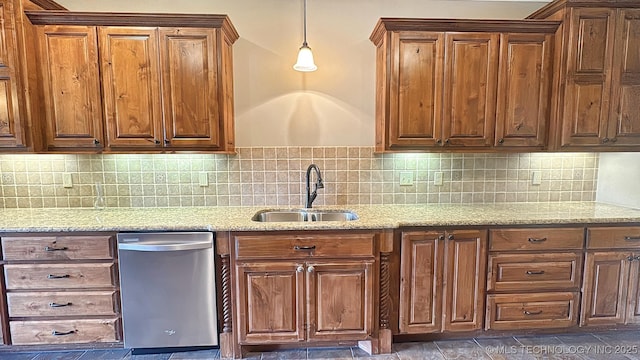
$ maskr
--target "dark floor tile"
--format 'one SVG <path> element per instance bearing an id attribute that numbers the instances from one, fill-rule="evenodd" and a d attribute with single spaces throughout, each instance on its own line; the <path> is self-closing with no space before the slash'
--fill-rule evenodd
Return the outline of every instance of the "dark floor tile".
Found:
<path id="1" fill-rule="evenodd" d="M 0 359 L 5 360 L 30 360 L 37 356 L 38 354 L 39 353 L 27 352 L 29 353 L 25 352 L 11 353 L 4 352 L 0 353 Z"/>
<path id="2" fill-rule="evenodd" d="M 444 356 L 433 342 L 412 342 L 406 343 L 393 344 L 393 349 L 401 360 L 445 360 Z"/>
<path id="3" fill-rule="evenodd" d="M 566 353 L 569 354 L 578 355 L 586 360 L 628 360 L 629 358 L 620 352 L 615 351 L 613 347 L 605 343 L 598 338 L 591 334 L 569 334 L 558 336 L 558 339 L 565 345 Z"/>
<path id="4" fill-rule="evenodd" d="M 186 360 L 209 359 L 220 359 L 220 354 L 218 349 L 211 349 L 209 350 L 201 350 L 195 351 L 177 352 L 172 354 L 169 360 Z"/>
<path id="5" fill-rule="evenodd" d="M 129 353 L 125 356 L 124 360 L 169 360 L 172 354 L 171 353 L 157 354 L 152 354 L 134 355 L 130 353 Z"/>
<path id="6" fill-rule="evenodd" d="M 447 360 L 454 360 L 452 359 L 461 360 L 477 360 L 481 359 L 488 360 L 492 360 L 484 351 L 482 347 L 477 344 L 474 340 L 449 340 L 447 341 L 437 341 L 435 342 L 438 348 Z"/>
<path id="7" fill-rule="evenodd" d="M 37 353 L 39 354 L 32 359 L 34 360 L 78 360 L 86 351 L 52 351 L 50 352 L 43 352 Z"/>
<path id="8" fill-rule="evenodd" d="M 108 350 L 92 350 L 86 351 L 83 355 L 78 358 L 78 360 L 120 360 L 125 358 L 129 354 L 130 350 L 128 349 L 110 349 Z"/>
<path id="9" fill-rule="evenodd" d="M 351 348 L 309 348 L 307 351 L 307 359 L 320 360 L 350 360 L 353 358 Z"/>
<path id="10" fill-rule="evenodd" d="M 295 349 L 291 350 L 284 350 L 269 352 L 262 352 L 262 360 L 303 360 L 307 359 L 307 353 L 306 349 Z"/>
<path id="11" fill-rule="evenodd" d="M 640 360 L 640 331 L 611 331 L 607 332 L 602 332 L 594 333 L 594 336 L 610 346 L 609 350 L 617 354 L 622 354 L 631 359 L 636 360 Z"/>
<path id="12" fill-rule="evenodd" d="M 536 358 L 525 351 L 525 347 L 513 337 L 503 337 L 499 338 L 477 338 L 476 341 L 489 356 L 492 360 L 532 360 Z"/>
<path id="13" fill-rule="evenodd" d="M 397 360 L 399 359 L 398 355 L 394 353 L 388 354 L 371 355 L 361 349 L 357 347 L 353 347 L 351 348 L 353 359 L 366 360 Z"/>

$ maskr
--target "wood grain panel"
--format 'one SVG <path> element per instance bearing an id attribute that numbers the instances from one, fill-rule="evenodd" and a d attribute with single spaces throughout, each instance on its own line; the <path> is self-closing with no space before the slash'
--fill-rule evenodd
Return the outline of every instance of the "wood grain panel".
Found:
<path id="1" fill-rule="evenodd" d="M 584 228 L 524 228 L 522 229 L 491 229 L 489 251 L 509 251 L 520 250 L 541 251 L 571 249 L 579 250 L 583 248 L 584 240 Z"/>
<path id="2" fill-rule="evenodd" d="M 12 345 L 31 345 L 81 343 L 98 342 L 102 343 L 107 342 L 115 342 L 119 340 L 118 334 L 119 318 L 112 318 L 108 319 L 63 320 L 33 321 L 10 321 L 11 337 Z"/>
<path id="3" fill-rule="evenodd" d="M 595 325 L 614 325 L 624 323 L 625 315 L 625 305 L 627 301 L 630 263 L 628 258 L 632 253 L 620 252 L 587 252 L 585 262 L 585 273 L 583 283 L 583 295 L 580 320 L 582 326 Z"/>
<path id="4" fill-rule="evenodd" d="M 273 262 L 271 263 L 249 264 L 237 265 L 237 307 L 238 315 L 237 319 L 239 323 L 237 328 L 239 344 L 254 344 L 298 342 L 305 339 L 304 320 L 305 303 L 304 298 L 304 279 L 305 269 L 302 263 L 288 262 Z"/>
<path id="5" fill-rule="evenodd" d="M 570 292 L 559 292 L 557 293 L 515 294 L 489 295 L 487 299 L 487 330 L 509 330 L 551 328 L 564 328 L 576 326 L 578 319 L 578 312 L 579 294 Z"/>
<path id="6" fill-rule="evenodd" d="M 445 312 L 443 331 L 469 331 L 479 329 L 483 326 L 486 280 L 487 240 L 487 230 L 458 230 L 446 233 L 444 282 L 445 292 L 443 301 Z"/>
<path id="7" fill-rule="evenodd" d="M 292 258 L 297 259 L 325 257 L 373 257 L 375 248 L 375 233 L 363 233 L 361 234 L 351 234 L 285 235 L 243 235 L 235 236 L 236 258 L 241 259 L 271 258 L 275 259 Z"/>
<path id="8" fill-rule="evenodd" d="M 95 27 L 87 26 L 44 26 L 38 28 L 38 35 L 40 43 L 41 61 L 41 69 L 43 78 L 46 121 L 47 144 L 49 151 L 56 148 L 101 149 L 103 142 L 103 120 L 101 108 L 101 101 L 98 59 L 97 36 Z"/>
<path id="9" fill-rule="evenodd" d="M 373 261 L 349 262 L 341 262 L 321 263 L 311 262 L 307 263 L 307 309 L 308 323 L 307 337 L 308 341 L 326 341 L 365 340 L 369 338 L 373 331 L 374 313 L 374 299 L 373 286 L 374 272 Z"/>
<path id="10" fill-rule="evenodd" d="M 489 256 L 487 291 L 515 291 L 519 292 L 553 290 L 579 290 L 582 278 L 582 253 L 542 253 L 540 254 L 493 254 Z"/>
<path id="11" fill-rule="evenodd" d="M 59 260 L 114 259 L 114 250 L 113 237 L 109 235 L 65 236 L 10 236 L 1 236 L 2 248 L 4 260 Z"/>
<path id="12" fill-rule="evenodd" d="M 112 287 L 117 284 L 116 269 L 115 263 L 75 264 L 70 263 L 66 264 L 29 264 L 21 265 L 13 264 L 5 265 L 5 273 L 7 290 L 28 289 L 66 289 L 89 288 Z"/>
<path id="13" fill-rule="evenodd" d="M 221 120 L 218 107 L 218 85 L 219 77 L 217 65 L 218 52 L 216 45 L 218 41 L 215 30 L 211 29 L 164 28 L 159 30 L 160 42 L 160 61 L 162 72 L 165 130 L 165 146 L 188 147 L 206 146 L 211 147 L 222 147 L 219 126 Z"/>
<path id="14" fill-rule="evenodd" d="M 162 131 L 162 106 L 160 92 L 160 73 L 158 53 L 158 36 L 155 28 L 107 27 L 100 27 L 99 32 L 100 58 L 108 146 L 112 148 L 125 147 L 148 148 L 161 147 L 163 138 Z"/>
<path id="15" fill-rule="evenodd" d="M 10 317 L 64 316 L 112 316 L 118 313 L 119 296 L 116 291 L 87 291 L 83 292 L 56 292 L 18 293 L 12 292 L 7 294 L 8 309 Z"/>
<path id="16" fill-rule="evenodd" d="M 442 232 L 430 231 L 426 232 L 403 232 L 401 243 L 401 267 L 399 315 L 399 330 L 403 333 L 419 333 L 440 332 L 442 325 L 442 295 L 444 251 L 444 236 Z"/>
<path id="17" fill-rule="evenodd" d="M 640 227 L 591 227 L 587 229 L 587 249 L 604 249 L 617 248 L 640 249 Z"/>
<path id="18" fill-rule="evenodd" d="M 629 302 L 627 306 L 627 310 L 626 321 L 627 324 L 640 324 L 640 253 L 635 253 L 634 256 L 638 259 L 632 263 L 631 262 L 630 271 Z"/>

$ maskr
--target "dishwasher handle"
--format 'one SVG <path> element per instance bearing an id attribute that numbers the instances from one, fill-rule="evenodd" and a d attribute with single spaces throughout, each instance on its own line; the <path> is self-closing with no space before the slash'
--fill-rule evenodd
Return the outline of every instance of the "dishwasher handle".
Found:
<path id="1" fill-rule="evenodd" d="M 118 249 L 122 251 L 132 251 L 155 252 L 181 251 L 190 250 L 208 249 L 212 247 L 212 241 L 201 241 L 196 240 L 192 241 L 142 241 L 126 243 L 128 242 L 120 242 L 118 245 Z"/>

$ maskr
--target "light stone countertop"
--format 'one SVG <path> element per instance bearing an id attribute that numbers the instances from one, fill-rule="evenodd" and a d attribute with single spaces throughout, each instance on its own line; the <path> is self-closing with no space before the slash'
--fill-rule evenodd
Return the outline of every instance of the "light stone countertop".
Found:
<path id="1" fill-rule="evenodd" d="M 81 208 L 71 209 L 10 209 L 0 210 L 0 232 L 116 231 L 255 231 L 345 229 L 390 229 L 405 226 L 465 226 L 573 224 L 626 223 L 640 223 L 640 210 L 592 202 L 555 202 L 551 203 L 451 204 L 403 205 L 384 205 L 325 207 L 313 208 L 330 210 L 347 209 L 356 212 L 360 219 L 347 222 L 281 222 L 263 223 L 252 221 L 251 216 L 261 209 L 279 209 L 275 207 L 195 207 L 173 208 L 110 208 L 99 210 Z"/>

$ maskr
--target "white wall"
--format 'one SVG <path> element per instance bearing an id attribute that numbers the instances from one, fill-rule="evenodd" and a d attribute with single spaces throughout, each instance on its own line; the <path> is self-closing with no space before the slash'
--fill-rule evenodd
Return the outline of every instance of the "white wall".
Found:
<path id="1" fill-rule="evenodd" d="M 487 18 L 502 19 L 521 19 L 542 6 L 547 2 L 436 0 L 308 0 L 308 42 L 313 51 L 319 70 L 313 73 L 303 74 L 291 69 L 302 41 L 302 0 L 194 0 L 188 1 L 158 0 L 58 0 L 60 4 L 71 10 L 82 11 L 212 13 L 229 15 L 240 35 L 234 47 L 234 68 L 237 146 L 280 146 L 293 145 L 316 146 L 374 146 L 375 47 L 368 39 L 379 17 Z"/>
<path id="2" fill-rule="evenodd" d="M 636 208 L 640 208 L 640 153 L 600 153 L 598 183 L 596 197 L 597 201 L 627 206 Z"/>

